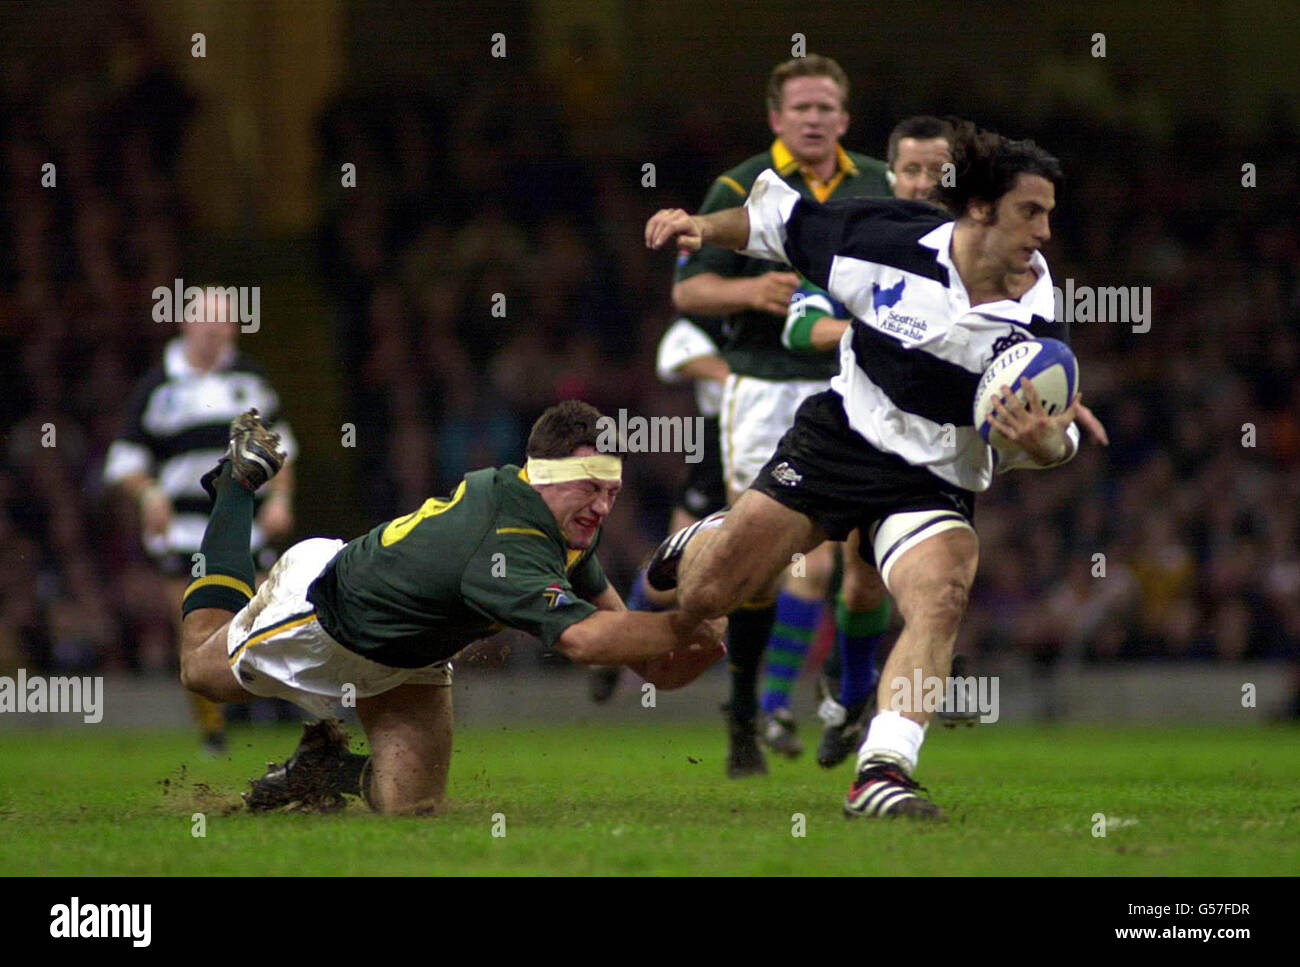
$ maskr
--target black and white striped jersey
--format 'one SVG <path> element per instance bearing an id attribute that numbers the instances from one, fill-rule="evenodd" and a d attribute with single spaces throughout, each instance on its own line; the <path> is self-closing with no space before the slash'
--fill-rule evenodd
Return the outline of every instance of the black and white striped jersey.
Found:
<path id="1" fill-rule="evenodd" d="M 745 255 L 785 262 L 845 304 L 853 319 L 840 344 L 841 369 L 830 385 L 842 398 L 849 425 L 877 449 L 897 455 L 949 483 L 977 493 L 988 488 L 995 466 L 994 452 L 973 427 L 973 401 L 981 375 L 998 352 L 1028 337 L 1049 337 L 1068 342 L 1068 324 L 1055 322 L 1052 281 L 1045 259 L 1036 252 L 1032 264 L 1038 281 L 1021 297 L 971 307 L 967 291 L 951 259 L 950 246 L 954 223 L 948 215 L 925 203 L 890 199 L 852 198 L 820 204 L 808 202 L 770 171 L 761 174 L 745 204 L 751 225 Z M 1032 464 L 1026 454 L 1002 458 L 1000 469 Z M 1070 426 L 1070 459 L 1078 448 L 1078 429 Z"/>
<path id="2" fill-rule="evenodd" d="M 188 557 L 199 549 L 211 504 L 199 482 L 203 474 L 213 467 L 228 447 L 230 420 L 256 406 L 268 427 L 279 434 L 289 462 L 296 458 L 297 446 L 287 423 L 279 421 L 280 400 L 264 374 L 249 358 L 233 350 L 211 372 L 199 372 L 186 361 L 181 338 L 168 342 L 161 363 L 149 371 L 137 385 L 129 402 L 122 434 L 111 444 L 106 456 L 104 478 L 109 486 L 139 472 L 153 477 L 173 502 L 174 513 L 168 534 L 147 536 L 144 544 L 151 555 L 160 559 L 179 554 Z M 251 543 L 254 556 L 264 546 L 265 537 L 255 524 Z"/>

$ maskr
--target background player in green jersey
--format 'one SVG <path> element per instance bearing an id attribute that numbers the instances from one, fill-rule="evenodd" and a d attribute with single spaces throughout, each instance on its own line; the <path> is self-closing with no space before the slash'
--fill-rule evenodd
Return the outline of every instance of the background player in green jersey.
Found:
<path id="1" fill-rule="evenodd" d="M 528 631 L 580 664 L 627 664 L 659 688 L 681 687 L 722 656 L 725 621 L 696 622 L 677 612 L 630 612 L 606 579 L 593 552 L 620 488 L 621 459 L 598 450 L 600 413 L 586 404 L 570 400 L 546 410 L 531 430 L 525 467 L 490 468 L 469 473 L 449 498 L 431 499 L 407 516 L 386 522 L 351 542 L 317 539 L 297 543 L 281 558 L 255 596 L 249 542 L 254 491 L 281 467 L 276 440 L 251 411 L 233 423 L 229 455 L 203 481 L 215 501 L 202 546 L 207 573 L 189 585 L 183 607 L 182 679 L 186 687 L 216 701 L 241 699 L 249 694 L 283 696 L 325 719 L 351 695 L 372 750 L 370 758 L 348 753 L 345 739 L 310 731 L 287 767 L 262 781 L 249 805 L 283 805 L 309 794 L 358 792 L 379 812 L 409 812 L 435 809 L 445 793 L 451 750 L 451 658 L 465 646 L 506 626 Z"/>
<path id="2" fill-rule="evenodd" d="M 731 373 L 725 385 L 720 417 L 723 461 L 729 498 L 733 500 L 747 488 L 769 457 L 803 399 L 824 389 L 839 367 L 837 358 L 789 352 L 781 343 L 781 331 L 799 276 L 784 266 L 711 246 L 680 258 L 672 297 L 678 310 L 689 317 L 725 317 L 726 343 L 722 351 Z M 848 128 L 849 81 L 841 67 L 829 57 L 810 55 L 779 64 L 770 74 L 767 92 L 768 122 L 776 137 L 770 148 L 724 173 L 713 182 L 699 210 L 705 213 L 743 204 L 756 177 L 768 167 L 809 200 L 890 194 L 884 162 L 845 150 L 838 142 Z M 751 602 L 731 616 L 729 647 L 732 684 L 728 713 L 730 748 L 727 770 L 731 778 L 764 773 L 767 769 L 756 738 L 758 671 L 778 613 L 774 590 L 763 599 Z M 779 631 L 806 649 L 818 595 L 815 586 L 825 586 L 834 565 L 828 548 L 810 554 L 787 583 Z M 798 586 L 809 576 L 815 583 L 807 588 Z"/>

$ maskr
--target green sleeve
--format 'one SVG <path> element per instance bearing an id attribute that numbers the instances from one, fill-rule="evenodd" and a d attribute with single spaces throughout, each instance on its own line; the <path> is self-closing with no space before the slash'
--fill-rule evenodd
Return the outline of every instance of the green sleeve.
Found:
<path id="1" fill-rule="evenodd" d="M 553 646 L 566 628 L 598 610 L 582 598 L 568 579 L 556 548 L 550 538 L 525 534 L 489 534 L 470 560 L 462 576 L 461 594 L 466 605 L 500 625 L 525 631 L 537 637 L 548 647 Z"/>
<path id="2" fill-rule="evenodd" d="M 674 281 L 679 282 L 702 273 L 714 273 L 726 278 L 738 277 L 746 258 L 738 253 L 718 246 L 704 245 L 700 251 L 679 256 Z M 744 204 L 745 196 L 738 191 L 733 181 L 725 176 L 714 181 L 696 214 L 706 214 L 729 208 L 739 207 Z"/>
<path id="3" fill-rule="evenodd" d="M 812 331 L 816 322 L 820 319 L 828 317 L 829 313 L 813 309 L 806 309 L 799 317 L 788 320 L 784 336 L 784 341 L 789 349 L 800 352 L 822 352 L 814 348 L 812 341 Z"/>

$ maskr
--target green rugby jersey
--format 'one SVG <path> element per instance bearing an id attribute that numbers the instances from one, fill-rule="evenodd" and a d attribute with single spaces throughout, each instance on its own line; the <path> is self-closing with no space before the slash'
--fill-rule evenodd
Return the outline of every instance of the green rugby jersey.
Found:
<path id="1" fill-rule="evenodd" d="M 782 141 L 778 138 L 768 151 L 749 159 L 715 179 L 698 211 L 699 215 L 742 205 L 759 174 L 770 167 L 808 200 L 821 201 L 849 197 L 892 197 L 884 162 L 837 147 L 838 169 L 828 182 L 822 183 L 810 174 L 806 175 Z M 771 380 L 806 380 L 831 379 L 839 370 L 838 354 L 793 353 L 782 345 L 783 319 L 767 313 L 750 311 L 731 315 L 725 320 L 728 339 L 722 351 L 733 373 Z M 771 271 L 794 271 L 784 264 L 751 258 L 718 246 L 706 245 L 698 253 L 688 253 L 679 259 L 674 281 L 680 282 L 697 274 L 711 272 L 727 278 L 755 277 Z"/>
<path id="2" fill-rule="evenodd" d="M 412 513 L 380 525 L 346 545 L 307 590 L 322 628 L 343 646 L 367 658 L 392 667 L 415 668 L 447 659 L 474 641 L 507 627 L 528 631 L 550 647 L 568 627 L 597 610 L 589 601 L 609 586 L 594 552 L 600 533 L 586 551 L 569 549 L 551 511 L 517 466 L 471 471 L 449 498 L 431 498 Z"/>

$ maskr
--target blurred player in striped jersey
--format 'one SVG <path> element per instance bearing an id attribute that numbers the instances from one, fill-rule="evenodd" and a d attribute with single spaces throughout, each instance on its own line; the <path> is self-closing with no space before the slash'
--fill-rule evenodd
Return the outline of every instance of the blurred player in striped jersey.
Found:
<path id="1" fill-rule="evenodd" d="M 289 425 L 279 420 L 280 403 L 276 392 L 255 363 L 235 348 L 239 324 L 227 297 L 213 293 L 204 301 L 204 320 L 181 322 L 181 334 L 166 345 L 162 359 L 138 383 L 128 404 L 123 428 L 106 455 L 104 482 L 118 487 L 138 505 L 144 548 L 165 579 L 179 646 L 181 605 L 184 589 L 202 563 L 196 559 L 207 523 L 210 501 L 200 485 L 200 478 L 226 450 L 231 419 L 254 407 L 278 433 L 291 462 L 297 450 Z M 274 558 L 266 542 L 287 535 L 293 527 L 292 470 L 287 465 L 275 478 L 260 501 L 251 546 L 263 572 Z M 225 748 L 223 707 L 191 693 L 192 706 L 207 749 L 215 754 Z"/>

